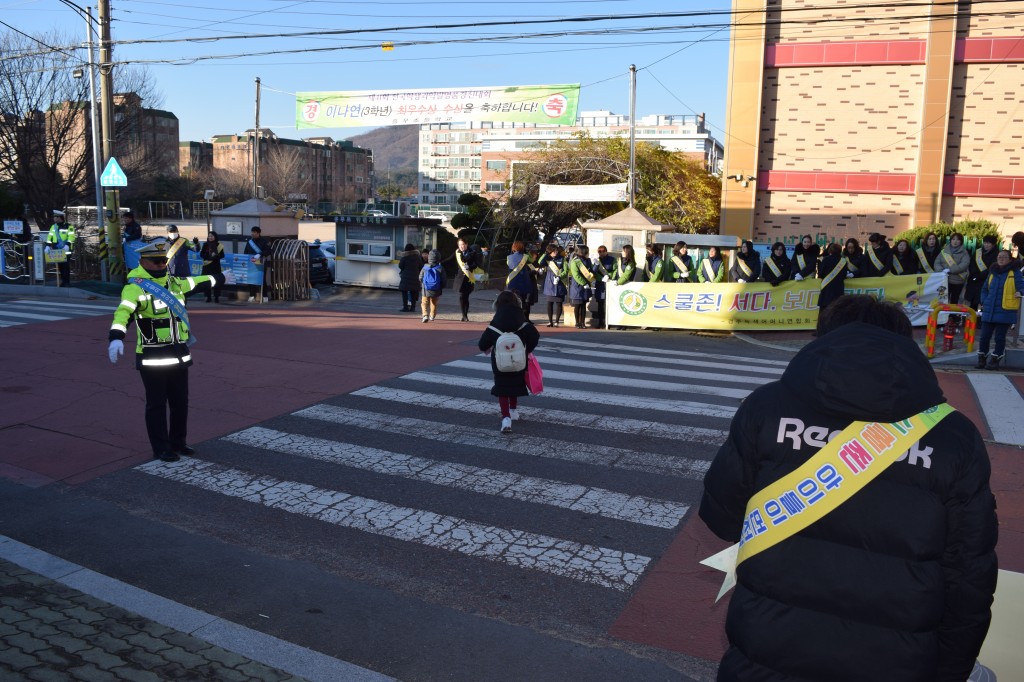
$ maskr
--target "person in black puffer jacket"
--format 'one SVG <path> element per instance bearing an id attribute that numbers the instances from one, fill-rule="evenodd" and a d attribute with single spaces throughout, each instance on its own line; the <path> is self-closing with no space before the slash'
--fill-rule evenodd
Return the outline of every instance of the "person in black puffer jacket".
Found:
<path id="1" fill-rule="evenodd" d="M 997 523 L 989 482 L 990 462 L 979 432 L 968 418 L 955 411 L 938 424 L 903 456 L 843 504 L 807 528 L 740 563 L 725 625 L 730 645 L 718 670 L 719 681 L 962 682 L 968 678 L 988 629 L 997 571 L 996 555 Z M 749 498 L 800 466 L 825 445 L 825 439 L 856 421 L 894 422 L 946 401 L 930 364 L 912 339 L 909 321 L 898 307 L 853 294 L 834 301 L 819 317 L 818 338 L 795 355 L 780 380 L 758 388 L 743 402 L 733 420 L 728 437 L 707 472 L 699 515 L 717 536 L 738 542 Z"/>
<path id="2" fill-rule="evenodd" d="M 501 292 L 497 297 L 494 304 L 494 316 L 479 340 L 478 347 L 482 352 L 490 353 L 494 383 L 491 394 L 498 397 L 502 418 L 501 433 L 510 433 L 513 420 L 518 420 L 518 398 L 528 395 L 526 384 L 526 370 L 514 372 L 503 372 L 498 370 L 493 350 L 501 332 L 514 332 L 521 339 L 527 354 L 531 353 L 539 343 L 539 333 L 534 325 L 527 320 L 523 312 L 521 299 L 515 292 L 507 290 Z"/>
<path id="3" fill-rule="evenodd" d="M 800 243 L 796 245 L 792 261 L 792 279 L 796 280 L 800 280 L 814 277 L 817 271 L 817 262 L 821 253 L 820 247 L 814 243 L 810 235 L 804 235 Z"/>
<path id="4" fill-rule="evenodd" d="M 407 243 L 398 265 L 400 280 L 399 288 L 402 295 L 403 305 L 401 312 L 415 312 L 416 303 L 420 297 L 420 282 L 419 277 L 423 264 L 421 252 L 412 244 Z"/>

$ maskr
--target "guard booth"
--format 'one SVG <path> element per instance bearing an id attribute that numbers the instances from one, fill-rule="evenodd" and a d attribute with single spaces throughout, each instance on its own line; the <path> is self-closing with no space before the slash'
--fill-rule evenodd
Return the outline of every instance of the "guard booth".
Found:
<path id="1" fill-rule="evenodd" d="M 441 221 L 437 219 L 386 216 L 388 217 L 360 216 L 333 216 L 325 218 L 325 222 L 334 222 L 336 226 L 336 256 L 335 283 L 368 287 L 397 289 L 400 283 L 398 265 L 406 244 L 411 244 L 420 251 L 437 248 L 437 234 Z"/>
<path id="2" fill-rule="evenodd" d="M 675 281 L 673 277 L 676 268 L 671 258 L 673 246 L 680 240 L 687 244 L 688 255 L 692 258 L 695 269 L 700 268 L 700 262 L 707 257 L 709 248 L 713 246 L 719 249 L 727 274 L 735 263 L 736 255 L 742 241 L 738 236 L 723 235 L 689 234 L 675 233 L 660 233 L 655 236 L 655 242 L 663 247 L 663 257 L 666 269 L 666 281 Z M 694 280 L 697 273 L 691 273 Z M 728 281 L 727 275 L 723 281 Z"/>
<path id="3" fill-rule="evenodd" d="M 580 225 L 584 235 L 584 242 L 594 256 L 598 246 L 603 245 L 607 247 L 610 254 L 619 259 L 623 245 L 633 246 L 637 269 L 643 272 L 646 281 L 646 244 L 655 243 L 656 238 L 663 233 L 675 233 L 675 227 L 669 224 L 665 224 L 653 219 L 634 208 L 628 208 L 602 220 L 587 222 Z"/>

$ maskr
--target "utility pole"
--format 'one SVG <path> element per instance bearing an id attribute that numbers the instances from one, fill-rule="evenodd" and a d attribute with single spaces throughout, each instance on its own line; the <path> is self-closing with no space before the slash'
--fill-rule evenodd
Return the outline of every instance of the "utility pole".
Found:
<path id="1" fill-rule="evenodd" d="M 258 76 L 255 80 L 256 88 L 255 111 L 255 130 L 253 150 L 253 198 L 258 198 L 258 181 L 260 157 L 260 104 L 261 82 Z"/>
<path id="2" fill-rule="evenodd" d="M 629 181 L 628 185 L 629 197 L 629 207 L 633 209 L 635 198 L 636 175 L 635 166 L 635 146 L 636 92 L 636 67 L 632 63 L 629 68 L 630 74 L 630 84 L 629 103 L 630 113 L 629 160 Z"/>
<path id="3" fill-rule="evenodd" d="M 98 17 L 100 25 L 100 48 L 99 59 L 102 131 L 103 165 L 105 169 L 113 153 L 113 84 L 110 23 L 110 0 L 98 0 Z M 119 201 L 119 191 L 115 189 L 105 189 L 105 223 L 109 257 L 109 273 L 112 281 L 124 274 L 124 263 L 121 245 L 121 233 Z M 96 182 L 101 182 L 98 176 Z"/>

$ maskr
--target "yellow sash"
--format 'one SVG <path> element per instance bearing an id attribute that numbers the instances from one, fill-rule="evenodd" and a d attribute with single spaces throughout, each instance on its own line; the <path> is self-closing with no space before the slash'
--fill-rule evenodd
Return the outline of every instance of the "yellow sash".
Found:
<path id="1" fill-rule="evenodd" d="M 548 262 L 548 267 L 549 269 L 556 279 L 561 279 L 562 275 L 560 268 L 556 264 L 553 260 Z"/>
<path id="2" fill-rule="evenodd" d="M 523 269 L 527 263 L 528 257 L 523 253 L 521 258 L 517 264 L 509 274 L 506 279 L 506 287 Z"/>
<path id="3" fill-rule="evenodd" d="M 924 252 L 923 247 L 921 247 L 915 250 L 921 265 L 924 273 L 934 273 L 935 271 L 928 263 L 927 258 Z"/>
<path id="4" fill-rule="evenodd" d="M 737 257 L 737 263 L 741 270 L 748 280 L 752 276 L 753 272 L 752 270 L 742 258 Z"/>
<path id="5" fill-rule="evenodd" d="M 836 267 L 829 273 L 826 276 L 821 282 L 821 288 L 824 289 L 843 269 L 848 263 L 847 259 L 842 256 Z"/>
<path id="6" fill-rule="evenodd" d="M 898 253 L 893 253 L 892 263 L 897 275 L 901 275 L 904 273 L 904 269 L 898 257 Z"/>
<path id="7" fill-rule="evenodd" d="M 706 279 L 706 282 L 718 282 L 722 277 L 724 270 L 724 264 L 720 264 L 719 271 L 716 275 L 709 259 L 705 259 L 702 263 Z"/>
<path id="8" fill-rule="evenodd" d="M 944 250 L 941 253 L 941 254 L 946 262 L 949 266 L 951 268 L 955 266 L 956 262 L 952 255 Z"/>
<path id="9" fill-rule="evenodd" d="M 877 272 L 880 273 L 879 276 L 885 275 L 886 273 L 880 260 L 875 253 L 875 249 L 873 247 L 869 246 L 867 250 L 869 256 Z"/>
<path id="10" fill-rule="evenodd" d="M 983 247 L 978 247 L 975 251 L 975 264 L 978 270 L 979 274 L 983 273 L 988 269 L 988 265 L 984 262 L 983 257 Z"/>
<path id="11" fill-rule="evenodd" d="M 457 250 L 455 254 L 458 266 L 466 278 L 472 282 L 474 280 L 473 273 L 469 269 L 464 261 L 460 251 Z"/>
<path id="12" fill-rule="evenodd" d="M 189 243 L 182 237 L 178 237 L 167 251 L 166 256 L 169 263 L 173 259 L 177 252 L 184 245 Z"/>
<path id="13" fill-rule="evenodd" d="M 806 267 L 806 263 L 805 258 L 803 254 L 797 254 L 797 260 L 800 270 L 803 271 Z"/>
<path id="14" fill-rule="evenodd" d="M 586 265 L 584 260 L 581 258 L 579 261 L 579 269 L 588 283 L 593 283 L 595 276 Z"/>
<path id="15" fill-rule="evenodd" d="M 745 560 L 785 540 L 823 518 L 847 501 L 897 460 L 944 418 L 955 410 L 946 403 L 941 403 L 905 420 L 892 423 L 853 422 L 797 469 L 754 494 L 747 503 L 740 542 L 704 560 L 701 564 L 727 572 L 717 601 L 736 583 L 736 567 Z"/>
<path id="16" fill-rule="evenodd" d="M 774 261 L 773 257 L 769 256 L 765 262 L 765 263 L 776 277 L 781 279 L 782 275 L 781 271 Z"/>
<path id="17" fill-rule="evenodd" d="M 688 277 L 689 269 L 684 262 L 680 256 L 674 255 L 671 259 L 676 268 L 679 273 L 685 272 L 687 273 L 686 277 Z"/>

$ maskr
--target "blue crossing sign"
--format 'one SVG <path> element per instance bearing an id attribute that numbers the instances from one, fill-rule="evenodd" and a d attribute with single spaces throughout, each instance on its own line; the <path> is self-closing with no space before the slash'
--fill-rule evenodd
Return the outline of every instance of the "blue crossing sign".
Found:
<path id="1" fill-rule="evenodd" d="M 105 187 L 126 187 L 128 183 L 126 175 L 114 157 L 111 157 L 108 162 L 100 178 L 100 184 Z"/>

